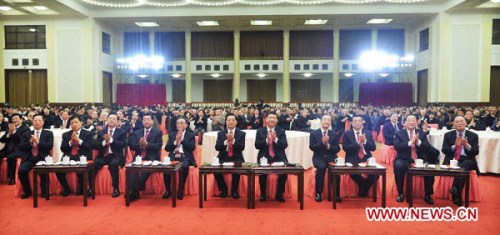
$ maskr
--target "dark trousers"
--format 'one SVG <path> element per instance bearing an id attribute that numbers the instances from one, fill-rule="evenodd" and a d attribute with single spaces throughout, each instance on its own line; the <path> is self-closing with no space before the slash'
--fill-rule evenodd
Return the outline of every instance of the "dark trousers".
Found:
<path id="1" fill-rule="evenodd" d="M 19 181 L 21 182 L 23 188 L 23 192 L 28 194 L 32 193 L 29 180 L 29 173 L 36 164 L 39 161 L 34 161 L 26 160 L 21 163 L 18 172 Z M 40 183 L 41 190 L 43 195 L 47 194 L 46 190 L 46 186 L 47 182 L 46 179 L 45 174 L 43 174 L 39 176 L 41 180 Z"/>
<path id="2" fill-rule="evenodd" d="M 104 167 L 102 166 L 108 165 L 108 168 L 111 174 L 112 180 L 112 184 L 113 188 L 118 188 L 119 186 L 119 167 L 121 166 L 122 162 L 119 157 L 115 156 L 114 154 L 110 154 L 109 156 L 96 158 L 94 161 L 94 165 L 96 169 L 96 173 Z"/>
<path id="3" fill-rule="evenodd" d="M 371 186 L 375 186 L 376 181 L 378 180 L 378 176 L 376 175 L 368 175 L 368 177 L 366 179 L 361 176 L 362 175 L 356 174 L 350 174 L 351 179 L 353 179 L 356 183 L 358 187 L 360 194 L 361 192 L 368 193 L 369 190 Z"/>
<path id="4" fill-rule="evenodd" d="M 477 164 L 475 161 L 468 159 L 464 159 L 466 160 L 459 161 L 459 166 L 465 170 L 468 171 L 475 170 L 477 166 Z M 453 187 L 456 187 L 458 191 L 458 194 L 461 199 L 462 196 L 462 191 L 464 187 L 465 183 L 465 179 L 463 178 L 454 178 L 453 185 Z"/>
<path id="5" fill-rule="evenodd" d="M 320 194 L 323 192 L 324 184 L 324 179 L 326 172 L 328 163 L 325 157 L 325 160 L 319 160 L 313 159 L 313 164 L 316 169 L 316 173 L 315 178 L 316 185 L 315 187 L 316 193 Z M 335 178 L 336 182 L 336 187 L 337 197 L 340 197 L 340 176 L 336 174 Z"/>
<path id="6" fill-rule="evenodd" d="M 287 174 L 279 174 L 278 177 L 278 182 L 276 194 L 278 195 L 282 195 L 284 193 L 285 189 L 285 183 L 287 179 Z M 259 180 L 261 195 L 266 195 L 267 182 L 267 178 L 268 178 L 267 174 L 264 174 L 259 176 Z"/>
<path id="7" fill-rule="evenodd" d="M 183 192 L 185 187 L 185 183 L 187 179 L 189 172 L 189 168 L 190 164 L 189 159 L 188 159 L 184 157 L 180 159 L 181 164 L 181 168 L 179 174 L 179 182 L 178 191 L 182 191 Z M 165 187 L 167 191 L 171 191 L 171 186 L 172 188 L 171 181 L 171 175 L 169 174 L 164 174 L 163 177 L 164 177 L 164 181 Z M 171 158 L 171 162 L 172 161 L 176 160 Z M 141 183 L 143 182 L 141 177 Z M 144 182 L 145 184 L 145 179 Z"/>
<path id="8" fill-rule="evenodd" d="M 398 194 L 404 194 L 404 187 L 405 179 L 407 172 L 408 172 L 411 161 L 410 160 L 396 159 L 394 163 L 394 171 L 395 181 L 397 186 L 398 192 Z M 434 176 L 424 176 L 424 187 L 425 195 L 432 195 L 434 192 L 433 193 Z"/>
<path id="9" fill-rule="evenodd" d="M 60 183 L 63 187 L 65 189 L 69 189 L 69 185 L 68 185 L 66 177 L 66 173 L 56 173 L 57 178 Z M 83 175 L 81 174 L 77 174 L 78 183 L 78 187 L 77 190 L 79 189 L 82 193 L 83 191 Z M 79 156 L 72 156 L 68 155 L 70 158 L 70 160 L 73 160 L 78 162 L 80 161 Z M 91 184 L 90 180 L 92 180 L 91 174 L 89 171 L 88 176 L 88 183 L 89 189 Z M 90 160 L 92 160 L 92 158 L 89 158 L 87 155 L 87 159 Z"/>
<path id="10" fill-rule="evenodd" d="M 224 179 L 224 175 L 222 174 L 216 173 L 215 175 L 214 173 L 215 180 L 216 180 L 219 191 L 227 191 L 227 185 Z M 231 186 L 232 188 L 231 193 L 236 192 L 238 192 L 240 178 L 240 174 L 232 174 L 232 181 Z"/>
<path id="11" fill-rule="evenodd" d="M 16 166 L 17 162 L 17 158 L 19 158 L 21 157 L 14 153 L 10 153 L 12 154 L 7 155 L 8 173 L 8 178 L 11 179 L 15 179 Z"/>

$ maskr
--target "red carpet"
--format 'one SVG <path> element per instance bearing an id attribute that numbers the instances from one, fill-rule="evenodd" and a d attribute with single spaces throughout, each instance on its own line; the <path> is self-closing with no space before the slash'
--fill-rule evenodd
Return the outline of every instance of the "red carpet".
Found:
<path id="1" fill-rule="evenodd" d="M 370 199 L 350 198 L 337 205 L 337 210 L 331 210 L 332 205 L 325 200 L 321 203 L 316 203 L 312 197 L 305 197 L 305 210 L 299 211 L 299 204 L 296 200 L 296 177 L 290 176 L 292 180 L 294 198 L 283 203 L 274 201 L 256 202 L 256 210 L 246 210 L 246 198 L 235 200 L 231 198 L 222 199 L 210 197 L 202 209 L 198 209 L 198 196 L 186 196 L 183 201 L 178 201 L 177 208 L 171 208 L 171 199 L 167 200 L 148 195 L 126 207 L 123 197 L 113 199 L 110 195 L 98 195 L 95 200 L 89 200 L 89 207 L 83 207 L 82 198 L 75 196 L 66 197 L 52 196 L 50 201 L 40 200 L 38 209 L 32 208 L 32 198 L 22 200 L 14 196 L 14 186 L 0 185 L 0 234 L 30 234 L 34 232 L 38 234 L 147 234 L 169 233 L 208 234 L 396 234 L 421 234 L 431 232 L 435 234 L 498 234 L 500 230 L 497 214 L 500 210 L 499 187 L 500 178 L 495 176 L 480 176 L 480 184 L 482 201 L 478 203 L 471 203 L 471 207 L 477 207 L 479 212 L 478 222 L 370 222 L 366 219 L 365 207 L 380 206 L 380 201 L 373 203 Z M 407 207 L 407 203 L 397 203 L 389 191 L 393 182 L 392 167 L 388 167 L 387 207 Z M 436 207 L 457 207 L 448 200 L 435 199 Z M 420 197 L 415 200 L 415 207 L 427 206 Z M 310 169 L 305 176 L 306 186 L 310 173 Z"/>

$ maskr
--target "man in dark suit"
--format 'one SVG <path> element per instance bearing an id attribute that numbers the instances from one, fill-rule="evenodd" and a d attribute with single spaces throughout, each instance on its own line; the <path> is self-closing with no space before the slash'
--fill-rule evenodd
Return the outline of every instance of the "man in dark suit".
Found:
<path id="1" fill-rule="evenodd" d="M 82 122 L 78 116 L 73 116 L 68 119 L 71 127 L 71 131 L 65 132 L 62 136 L 62 141 L 60 149 L 63 153 L 63 156 L 67 156 L 70 157 L 70 160 L 79 161 L 81 156 L 85 156 L 88 160 L 92 160 L 92 153 L 94 145 L 93 135 L 89 131 L 82 129 Z M 65 197 L 69 195 L 69 187 L 67 182 L 65 173 L 56 173 L 57 177 L 63 188 L 61 195 Z M 80 173 L 78 176 L 78 186 L 75 194 L 78 196 L 84 194 L 83 183 L 83 177 Z M 93 193 L 89 188 L 87 192 L 89 195 Z"/>
<path id="2" fill-rule="evenodd" d="M 394 142 L 394 146 L 397 153 L 396 159 L 394 163 L 394 174 L 398 192 L 397 202 L 404 202 L 404 192 L 403 192 L 405 177 L 411 164 L 415 163 L 415 159 L 421 159 L 430 164 L 439 164 L 438 160 L 439 150 L 435 149 L 428 141 L 425 132 L 417 128 L 418 124 L 415 116 L 408 115 L 405 122 L 406 128 L 395 133 Z M 432 205 L 434 202 L 431 196 L 433 193 L 434 176 L 424 176 L 424 186 L 425 194 L 424 201 L 428 204 Z"/>
<path id="3" fill-rule="evenodd" d="M 278 117 L 278 126 L 285 130 L 290 130 L 291 128 L 291 122 L 293 121 L 293 117 L 292 112 L 288 107 L 285 112 L 286 113 L 284 113 Z"/>
<path id="4" fill-rule="evenodd" d="M 160 130 L 153 128 L 154 120 L 151 114 L 144 114 L 142 120 L 142 126 L 145 128 L 135 131 L 129 138 L 129 146 L 132 151 L 134 151 L 136 156 L 141 156 L 143 160 L 155 161 L 154 160 L 160 161 L 160 151 L 163 144 L 162 139 L 162 134 Z M 130 191 L 130 200 L 134 201 L 140 198 L 139 191 L 145 189 L 145 184 L 151 173 L 142 173 L 140 176 L 140 182 L 139 189 L 135 189 L 135 183 L 136 181 L 133 175 L 128 179 Z"/>
<path id="5" fill-rule="evenodd" d="M 316 195 L 315 199 L 318 203 L 322 201 L 322 196 L 324 181 L 324 177 L 329 163 L 334 162 L 337 157 L 337 154 L 340 150 L 339 141 L 337 135 L 333 131 L 329 129 L 331 125 L 331 116 L 327 114 L 322 116 L 321 123 L 321 128 L 313 131 L 310 135 L 310 142 L 309 147 L 313 152 L 313 164 L 316 169 L 316 174 L 315 178 L 316 182 Z M 336 198 L 337 202 L 341 202 L 340 193 L 340 176 L 336 176 L 337 186 L 337 193 Z"/>
<path id="6" fill-rule="evenodd" d="M 364 120 L 361 116 L 354 116 L 352 120 L 352 129 L 345 132 L 343 136 L 342 147 L 346 154 L 346 161 L 356 165 L 363 162 L 367 162 L 368 158 L 372 156 L 371 152 L 376 150 L 376 146 L 370 131 L 368 131 L 363 128 L 363 124 Z M 359 190 L 359 196 L 364 197 L 368 196 L 368 191 L 371 186 L 375 183 L 379 176 L 369 175 L 365 180 L 361 175 L 357 174 L 351 174 L 350 177 L 357 183 Z"/>
<path id="7" fill-rule="evenodd" d="M 310 126 L 311 124 L 308 117 L 309 111 L 305 109 L 300 111 L 300 117 L 299 115 L 296 121 L 296 127 L 297 127 L 299 131 L 308 132 L 310 132 L 311 131 Z"/>
<path id="8" fill-rule="evenodd" d="M 460 167 L 467 171 L 475 170 L 479 175 L 479 170 L 476 159 L 476 155 L 479 153 L 478 136 L 476 133 L 469 131 L 465 129 L 466 123 L 464 116 L 456 116 L 453 123 L 455 129 L 446 133 L 443 140 L 442 151 L 445 155 L 444 164 L 449 164 L 451 160 L 457 160 Z M 465 179 L 455 178 L 453 182 L 453 186 L 450 190 L 453 202 L 458 206 L 462 206 L 462 191 L 465 183 Z"/>
<path id="9" fill-rule="evenodd" d="M 193 153 L 195 149 L 195 137 L 193 133 L 187 130 L 188 125 L 187 120 L 183 117 L 178 117 L 176 123 L 176 127 L 177 131 L 173 131 L 169 134 L 169 138 L 165 148 L 166 151 L 169 152 L 169 157 L 171 161 L 181 161 L 181 167 L 179 181 L 178 193 L 177 198 L 180 200 L 182 200 L 184 196 L 185 183 L 189 173 L 189 166 L 197 166 Z M 164 174 L 164 180 L 166 191 L 162 198 L 167 199 L 171 194 L 171 174 Z"/>
<path id="10" fill-rule="evenodd" d="M 22 120 L 20 114 L 13 114 L 8 125 L 8 131 L 0 138 L 0 142 L 5 143 L 5 149 L 4 154 L 6 155 L 1 157 L 7 157 L 8 169 L 8 179 L 9 177 L 8 185 L 15 185 L 15 174 L 16 170 L 17 158 L 25 158 L 26 153 L 20 149 L 20 145 L 24 132 L 29 132 L 29 128 L 22 124 Z M 0 162 L 2 160 L 0 157 Z"/>
<path id="11" fill-rule="evenodd" d="M 95 148 L 98 150 L 98 154 L 94 162 L 95 167 L 98 172 L 103 166 L 108 165 L 109 170 L 111 174 L 113 190 L 112 197 L 117 197 L 120 195 L 119 186 L 119 167 L 123 167 L 125 163 L 124 148 L 127 146 L 126 137 L 127 134 L 125 130 L 117 127 L 118 118 L 116 114 L 110 114 L 107 119 L 107 127 L 102 130 L 98 132 L 97 137 L 95 144 Z"/>
<path id="12" fill-rule="evenodd" d="M 33 117 L 33 131 L 25 131 L 20 145 L 20 149 L 26 153 L 25 157 L 23 158 L 20 166 L 18 172 L 19 179 L 21 183 L 23 188 L 23 192 L 20 199 L 24 199 L 32 195 L 32 193 L 29 181 L 29 173 L 33 167 L 40 161 L 44 161 L 44 157 L 49 156 L 53 146 L 53 134 L 51 131 L 43 130 L 44 122 L 42 115 L 38 114 Z M 43 175 L 41 178 L 41 185 L 42 197 L 46 197 L 48 192 L 46 190 L 46 179 Z"/>
<path id="13" fill-rule="evenodd" d="M 392 113 L 390 117 L 390 122 L 386 122 L 384 123 L 383 132 L 385 143 L 383 144 L 387 145 L 392 146 L 394 145 L 394 134 L 398 131 L 403 129 L 403 125 L 398 122 L 398 116 L 396 113 Z"/>
<path id="14" fill-rule="evenodd" d="M 239 163 L 240 164 L 244 162 L 244 158 L 242 152 L 245 147 L 245 137 L 246 133 L 236 128 L 237 124 L 236 118 L 234 114 L 228 114 L 226 117 L 226 125 L 227 129 L 219 131 L 217 137 L 215 148 L 219 152 L 218 157 L 220 163 L 229 162 Z M 220 197 L 223 198 L 227 197 L 228 191 L 227 185 L 224 180 L 223 174 L 214 174 L 218 187 L 220 191 Z M 240 178 L 240 174 L 232 174 L 232 190 L 231 194 L 234 199 L 238 199 L 239 197 L 238 190 Z"/>
<path id="15" fill-rule="evenodd" d="M 288 145 L 285 132 L 286 131 L 276 126 L 278 119 L 276 112 L 268 112 L 266 119 L 266 126 L 258 129 L 256 135 L 255 148 L 259 150 L 257 158 L 259 163 L 261 158 L 267 158 L 269 163 L 280 162 L 287 164 L 288 162 L 285 151 Z M 287 179 L 287 174 L 279 174 L 278 179 L 277 192 L 275 196 L 276 200 L 281 202 L 285 202 L 283 195 L 285 188 L 285 183 Z M 259 201 L 266 201 L 267 175 L 264 174 L 259 176 L 259 182 L 261 191 Z"/>
<path id="16" fill-rule="evenodd" d="M 61 114 L 60 118 L 56 119 L 55 126 L 55 128 L 68 129 L 70 128 L 70 121 L 72 120 L 69 120 L 70 116 L 68 111 L 63 111 Z"/>

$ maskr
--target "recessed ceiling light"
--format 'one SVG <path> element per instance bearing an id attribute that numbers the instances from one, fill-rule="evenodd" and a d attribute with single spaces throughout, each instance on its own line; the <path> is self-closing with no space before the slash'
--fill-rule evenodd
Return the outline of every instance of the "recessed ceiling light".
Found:
<path id="1" fill-rule="evenodd" d="M 178 78 L 181 77 L 181 74 L 175 73 L 177 74 L 174 74 L 170 75 L 174 78 Z"/>
<path id="2" fill-rule="evenodd" d="M 367 24 L 386 24 L 390 23 L 393 19 L 381 19 L 373 18 L 375 19 L 371 19 L 367 21 Z"/>
<path id="3" fill-rule="evenodd" d="M 158 23 L 154 22 L 135 22 L 136 25 L 140 27 L 158 27 L 159 25 Z"/>
<path id="4" fill-rule="evenodd" d="M 304 73 L 303 76 L 307 78 L 311 77 L 313 74 L 311 73 Z"/>
<path id="5" fill-rule="evenodd" d="M 36 32 L 36 28 L 29 28 L 29 31 L 32 32 Z"/>
<path id="6" fill-rule="evenodd" d="M 139 78 L 144 79 L 147 77 L 149 77 L 147 76 L 149 75 L 142 74 L 138 75 Z"/>
<path id="7" fill-rule="evenodd" d="M 214 78 L 218 78 L 222 75 L 218 73 L 214 73 L 214 74 L 209 75 Z"/>
<path id="8" fill-rule="evenodd" d="M 252 20 L 251 23 L 251 25 L 258 26 L 263 26 L 272 25 L 272 20 Z"/>
<path id="9" fill-rule="evenodd" d="M 500 3 L 500 0 L 491 0 L 492 3 Z"/>
<path id="10" fill-rule="evenodd" d="M 315 19 L 309 19 L 311 20 L 306 20 L 304 24 L 307 25 L 323 25 L 327 23 L 328 21 L 329 20 Z"/>
<path id="11" fill-rule="evenodd" d="M 0 6 L 0 10 L 4 11 L 8 11 L 12 10 L 12 8 L 8 6 Z"/>
<path id="12" fill-rule="evenodd" d="M 34 6 L 33 8 L 39 11 L 43 11 L 48 10 L 48 8 L 44 6 Z"/>
<path id="13" fill-rule="evenodd" d="M 259 78 L 263 78 L 268 75 L 264 73 L 259 73 L 257 75 Z"/>
<path id="14" fill-rule="evenodd" d="M 378 75 L 384 78 L 388 76 L 390 74 L 386 73 L 381 73 Z"/>
<path id="15" fill-rule="evenodd" d="M 352 77 L 353 76 L 355 75 L 352 73 L 345 73 L 344 76 L 348 78 Z"/>
<path id="16" fill-rule="evenodd" d="M 197 21 L 197 25 L 200 26 L 219 26 L 219 22 L 217 21 Z"/>

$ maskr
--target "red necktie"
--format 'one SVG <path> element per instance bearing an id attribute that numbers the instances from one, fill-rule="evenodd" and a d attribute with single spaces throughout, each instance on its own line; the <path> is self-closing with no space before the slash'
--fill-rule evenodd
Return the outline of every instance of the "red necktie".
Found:
<path id="1" fill-rule="evenodd" d="M 149 135 L 149 129 L 146 129 L 144 138 L 145 138 L 146 141 Z M 146 156 L 146 149 L 142 149 L 141 156 L 144 157 Z"/>
<path id="2" fill-rule="evenodd" d="M 411 155 L 412 159 L 417 159 L 418 155 L 417 157 L 417 153 L 416 149 L 415 144 L 411 144 Z M 410 142 L 413 138 L 413 131 L 410 131 Z"/>
<path id="3" fill-rule="evenodd" d="M 106 143 L 104 156 L 107 156 L 109 153 L 110 143 L 108 143 L 110 142 Z M 112 131 L 110 128 L 109 133 L 111 136 L 112 138 L 113 133 L 113 129 Z"/>
<path id="4" fill-rule="evenodd" d="M 228 155 L 229 157 L 233 157 L 234 153 L 233 152 L 233 145 L 232 141 L 229 141 L 228 144 Z M 233 131 L 231 129 L 230 131 L 230 135 L 233 135 Z"/>
<path id="5" fill-rule="evenodd" d="M 74 140 L 73 139 L 72 144 L 71 155 L 76 156 L 78 152 L 78 145 L 79 145 L 78 141 Z"/>
<path id="6" fill-rule="evenodd" d="M 359 148 L 358 152 L 358 156 L 361 160 L 363 158 L 365 154 L 364 153 L 364 148 L 362 144 Z M 359 140 L 360 136 L 360 132 L 358 132 L 360 131 L 356 132 L 356 134 Z"/>
<path id="7" fill-rule="evenodd" d="M 34 157 L 38 156 L 39 153 L 38 148 L 38 144 L 34 144 L 32 148 L 32 154 Z M 39 141 L 40 133 L 39 131 L 36 131 L 35 134 L 38 141 Z"/>
<path id="8" fill-rule="evenodd" d="M 273 145 L 274 143 L 273 139 L 271 138 L 273 131 L 271 130 L 269 130 L 268 143 L 269 151 L 268 149 L 269 155 L 270 157 L 274 158 L 275 154 Z"/>
<path id="9" fill-rule="evenodd" d="M 458 145 L 460 146 L 456 146 L 454 155 L 454 159 L 458 161 L 460 158 L 462 152 L 463 146 L 464 145 Z M 459 132 L 459 137 L 458 135 L 459 139 L 461 136 L 463 139 L 463 133 L 461 132 Z"/>

